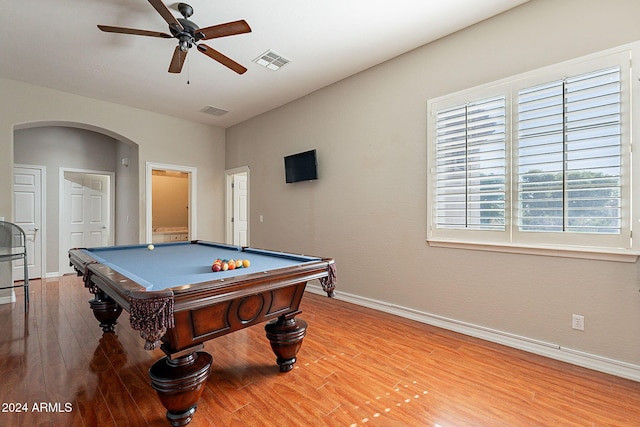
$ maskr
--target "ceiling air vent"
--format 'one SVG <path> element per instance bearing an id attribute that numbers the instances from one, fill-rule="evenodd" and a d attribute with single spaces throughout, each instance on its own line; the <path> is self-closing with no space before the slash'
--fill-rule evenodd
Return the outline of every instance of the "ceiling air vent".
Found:
<path id="1" fill-rule="evenodd" d="M 215 116 L 221 116 L 227 113 L 228 113 L 228 111 L 223 109 L 212 106 L 206 106 L 200 110 L 201 112 Z"/>
<path id="2" fill-rule="evenodd" d="M 275 71 L 279 69 L 285 65 L 290 62 L 290 60 L 281 56 L 273 51 L 269 50 L 257 58 L 252 61 L 267 68 L 271 70 Z"/>

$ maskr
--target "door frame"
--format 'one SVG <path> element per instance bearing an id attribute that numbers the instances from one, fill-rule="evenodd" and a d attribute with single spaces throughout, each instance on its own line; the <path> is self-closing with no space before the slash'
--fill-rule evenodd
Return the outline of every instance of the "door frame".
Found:
<path id="1" fill-rule="evenodd" d="M 59 245 L 58 251 L 59 257 L 59 264 L 58 269 L 60 276 L 68 264 L 68 256 L 67 251 L 63 246 L 62 232 L 64 231 L 64 213 L 65 191 L 64 178 L 65 172 L 85 174 L 88 175 L 106 175 L 110 177 L 109 180 L 109 227 L 108 244 L 113 244 L 115 233 L 115 172 L 83 169 L 59 167 L 59 187 L 58 194 L 59 220 L 58 227 L 59 233 L 58 237 Z"/>
<path id="2" fill-rule="evenodd" d="M 247 245 L 250 245 L 250 215 L 249 217 L 250 209 L 250 170 L 248 166 L 244 166 L 242 167 L 234 168 L 225 171 L 225 190 L 226 194 L 225 203 L 225 236 L 227 244 L 233 244 L 233 227 L 234 225 L 232 221 L 234 208 L 233 203 L 233 179 L 234 175 L 239 174 L 246 173 L 247 181 L 247 230 Z"/>
<path id="3" fill-rule="evenodd" d="M 40 268 L 40 277 L 43 281 L 47 277 L 46 268 L 46 236 L 47 232 L 46 201 L 46 166 L 42 165 L 35 165 L 14 163 L 12 169 L 12 196 L 13 198 L 14 186 L 13 177 L 15 172 L 15 168 L 36 169 L 40 170 L 40 184 L 41 188 L 40 201 L 41 205 L 40 209 L 41 225 L 40 234 L 41 232 L 40 259 L 41 263 Z M 12 203 L 12 216 L 11 221 L 15 221 L 14 203 Z"/>
<path id="4" fill-rule="evenodd" d="M 189 196 L 188 205 L 189 213 L 188 217 L 189 221 L 188 228 L 189 235 L 187 240 L 192 240 L 197 239 L 197 168 L 195 167 L 151 162 L 146 162 L 145 181 L 145 243 L 152 243 L 153 239 L 152 190 L 152 171 L 157 170 L 184 172 L 188 174 L 189 190 Z"/>

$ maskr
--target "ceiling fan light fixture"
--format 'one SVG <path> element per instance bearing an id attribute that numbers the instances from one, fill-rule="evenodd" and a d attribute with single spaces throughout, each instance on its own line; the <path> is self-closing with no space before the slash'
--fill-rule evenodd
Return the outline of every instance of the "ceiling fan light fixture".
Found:
<path id="1" fill-rule="evenodd" d="M 267 68 L 274 71 L 278 70 L 282 67 L 290 62 L 290 60 L 270 50 L 269 50 L 264 53 L 252 61 Z"/>
<path id="2" fill-rule="evenodd" d="M 180 50 L 183 52 L 187 52 L 192 46 L 192 45 L 188 39 L 180 39 L 179 44 Z"/>

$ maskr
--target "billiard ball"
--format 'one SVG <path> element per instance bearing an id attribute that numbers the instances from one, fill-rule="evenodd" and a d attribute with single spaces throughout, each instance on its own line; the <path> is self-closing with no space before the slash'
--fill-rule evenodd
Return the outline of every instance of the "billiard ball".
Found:
<path id="1" fill-rule="evenodd" d="M 154 250 L 154 246 L 153 244 L 150 244 L 147 246 L 148 250 L 152 251 L 150 250 Z"/>

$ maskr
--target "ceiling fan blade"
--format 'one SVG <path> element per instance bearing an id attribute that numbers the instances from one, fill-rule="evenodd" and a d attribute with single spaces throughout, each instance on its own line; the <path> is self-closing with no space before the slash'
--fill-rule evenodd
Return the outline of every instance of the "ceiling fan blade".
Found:
<path id="1" fill-rule="evenodd" d="M 204 54 L 215 60 L 239 74 L 244 74 L 248 69 L 214 49 L 209 46 L 202 44 L 197 45 L 197 49 Z"/>
<path id="2" fill-rule="evenodd" d="M 182 51 L 178 45 L 174 51 L 174 52 L 169 68 L 168 72 L 173 73 L 180 73 L 186 58 L 188 51 Z"/>
<path id="3" fill-rule="evenodd" d="M 98 25 L 98 27 L 101 31 L 113 33 L 128 34 L 146 36 L 165 38 L 172 38 L 172 36 L 168 34 L 160 32 L 127 28 L 102 25 Z"/>
<path id="4" fill-rule="evenodd" d="M 205 35 L 199 39 L 206 40 L 239 34 L 248 33 L 252 31 L 248 24 L 245 20 L 240 20 L 238 21 L 230 22 L 226 23 L 199 29 L 198 33 Z"/>
<path id="5" fill-rule="evenodd" d="M 149 2 L 170 26 L 178 32 L 184 31 L 183 27 L 180 23 L 161 0 L 148 0 Z"/>

